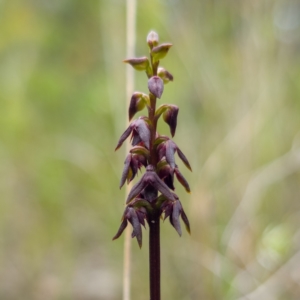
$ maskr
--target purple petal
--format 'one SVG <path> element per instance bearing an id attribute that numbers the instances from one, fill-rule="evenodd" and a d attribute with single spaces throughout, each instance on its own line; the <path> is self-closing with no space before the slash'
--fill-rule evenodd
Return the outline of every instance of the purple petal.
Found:
<path id="1" fill-rule="evenodd" d="M 136 157 L 139 164 L 139 168 L 141 168 L 142 164 L 145 168 L 147 166 L 148 162 L 146 157 L 142 155 L 135 155 L 135 157 Z"/>
<path id="2" fill-rule="evenodd" d="M 166 147 L 165 143 L 161 143 L 157 148 L 156 152 L 157 152 L 158 158 L 159 160 L 163 160 L 161 159 L 166 156 Z"/>
<path id="3" fill-rule="evenodd" d="M 174 195 L 173 194 L 169 189 L 167 185 L 161 180 L 155 172 L 150 172 L 153 173 L 144 179 L 155 188 L 168 199 L 172 201 L 175 201 Z"/>
<path id="4" fill-rule="evenodd" d="M 171 190 L 175 190 L 174 183 L 174 174 L 172 173 L 171 172 L 168 176 L 163 179 L 163 180 L 166 184 Z"/>
<path id="5" fill-rule="evenodd" d="M 170 217 L 172 213 L 173 207 L 172 203 L 170 202 L 169 201 L 167 205 L 165 205 L 164 212 L 164 220 L 168 217 Z"/>
<path id="6" fill-rule="evenodd" d="M 175 170 L 175 174 L 177 178 L 177 179 L 183 186 L 188 193 L 190 193 L 190 189 L 189 185 L 187 181 L 183 176 L 177 167 L 176 169 L 175 167 L 174 172 Z"/>
<path id="7" fill-rule="evenodd" d="M 145 173 L 143 177 L 133 186 L 127 198 L 126 203 L 127 204 L 133 199 L 140 193 L 141 193 L 144 188 L 145 188 L 147 184 L 144 179 L 144 178 L 147 173 Z"/>
<path id="8" fill-rule="evenodd" d="M 182 209 L 181 213 L 181 217 L 185 225 L 186 229 L 187 230 L 189 234 L 191 234 L 189 221 L 183 209 Z"/>
<path id="9" fill-rule="evenodd" d="M 145 228 L 145 215 L 142 211 L 138 210 L 137 209 L 136 213 L 139 221 L 141 225 L 143 225 Z"/>
<path id="10" fill-rule="evenodd" d="M 138 158 L 136 156 L 132 156 L 132 159 L 130 165 L 132 172 L 132 178 L 131 176 L 130 181 L 133 180 L 133 179 L 137 173 L 138 172 L 139 164 Z"/>
<path id="11" fill-rule="evenodd" d="M 177 153 L 179 157 L 185 165 L 191 172 L 192 170 L 192 169 L 187 159 L 180 149 L 177 147 L 176 150 L 177 148 Z"/>
<path id="12" fill-rule="evenodd" d="M 128 222 L 127 223 L 127 219 L 124 219 L 121 224 L 116 235 L 113 237 L 113 241 L 114 240 L 120 237 L 123 232 L 127 226 Z"/>
<path id="13" fill-rule="evenodd" d="M 132 156 L 131 154 L 128 154 L 125 160 L 124 164 L 124 168 L 122 174 L 121 180 L 120 183 L 120 187 L 119 185 L 120 189 L 121 189 L 125 182 L 127 178 L 129 171 L 130 164 Z"/>
<path id="14" fill-rule="evenodd" d="M 132 139 L 132 143 L 131 141 L 132 146 L 135 146 L 142 142 L 142 141 L 137 131 L 135 130 L 133 130 Z"/>
<path id="15" fill-rule="evenodd" d="M 142 232 L 141 225 L 140 223 L 137 215 L 135 209 L 131 208 L 130 212 L 131 216 L 131 218 L 129 220 L 132 225 L 133 228 L 132 237 L 136 237 L 140 248 L 142 247 Z"/>
<path id="16" fill-rule="evenodd" d="M 143 191 L 143 195 L 147 202 L 152 203 L 157 197 L 157 189 L 156 189 L 151 185 L 149 183 Z"/>
<path id="17" fill-rule="evenodd" d="M 135 124 L 135 129 L 137 132 L 140 138 L 144 143 L 146 147 L 147 148 L 149 149 L 150 140 L 150 136 L 151 134 L 149 129 L 146 123 L 143 119 L 138 119 Z"/>
<path id="18" fill-rule="evenodd" d="M 175 143 L 173 141 L 169 140 L 165 142 L 166 152 L 166 161 L 168 162 L 172 169 L 176 168 L 175 167 L 175 159 L 174 155 L 177 147 Z"/>
<path id="19" fill-rule="evenodd" d="M 115 149 L 115 151 L 121 147 L 124 141 L 125 141 L 132 131 L 133 130 L 133 126 L 134 122 L 132 122 L 122 135 L 119 140 L 117 145 Z"/>
<path id="20" fill-rule="evenodd" d="M 172 224 L 173 226 L 181 237 L 182 233 L 180 223 L 179 217 L 182 209 L 181 205 L 179 201 L 175 201 L 175 203 L 173 205 L 172 220 Z"/>

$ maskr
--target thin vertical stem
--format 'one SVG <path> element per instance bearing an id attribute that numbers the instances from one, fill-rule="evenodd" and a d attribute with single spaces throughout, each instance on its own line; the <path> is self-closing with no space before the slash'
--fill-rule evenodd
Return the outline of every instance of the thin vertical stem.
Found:
<path id="1" fill-rule="evenodd" d="M 160 300 L 160 272 L 161 274 L 160 267 L 160 210 L 154 207 L 153 211 L 149 217 L 149 262 L 150 296 L 150 300 Z M 152 124 L 151 132 L 150 149 L 150 161 L 152 165 L 156 168 L 157 162 L 157 155 L 155 150 L 153 146 L 156 134 L 157 121 L 155 120 L 156 100 L 157 100 L 154 95 L 150 94 L 150 103 L 149 118 Z M 158 64 L 154 64 L 152 56 L 151 57 L 151 64 L 153 72 L 153 76 L 157 76 L 157 70 Z"/>
<path id="2" fill-rule="evenodd" d="M 157 209 L 151 216 L 149 221 L 149 247 L 150 281 L 150 300 L 160 300 L 160 219 L 159 212 Z"/>
<path id="3" fill-rule="evenodd" d="M 136 40 L 136 0 L 127 0 L 126 5 L 127 10 L 126 13 L 126 26 L 127 46 L 126 53 L 127 57 L 134 57 Z M 131 233 L 128 227 L 125 232 L 124 249 L 124 255 L 123 278 L 123 300 L 130 300 L 130 292 L 131 278 L 130 274 L 131 268 L 130 269 L 131 261 Z M 127 101 L 126 106 L 127 108 L 129 106 L 129 102 L 134 89 L 134 71 L 128 64 L 126 67 L 126 97 Z M 126 186 L 126 195 L 128 194 L 132 186 L 131 184 Z M 126 153 L 128 153 L 130 149 L 130 144 L 128 140 L 126 146 Z M 129 122 L 127 118 L 126 127 L 127 127 Z"/>

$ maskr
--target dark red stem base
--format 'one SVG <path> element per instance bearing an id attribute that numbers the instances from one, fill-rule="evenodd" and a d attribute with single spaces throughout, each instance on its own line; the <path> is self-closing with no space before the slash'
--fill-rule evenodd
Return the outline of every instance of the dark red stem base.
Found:
<path id="1" fill-rule="evenodd" d="M 150 230 L 149 231 L 149 247 L 150 279 L 150 300 L 160 300 L 160 220 L 159 211 L 157 210 L 151 214 L 149 225 Z"/>

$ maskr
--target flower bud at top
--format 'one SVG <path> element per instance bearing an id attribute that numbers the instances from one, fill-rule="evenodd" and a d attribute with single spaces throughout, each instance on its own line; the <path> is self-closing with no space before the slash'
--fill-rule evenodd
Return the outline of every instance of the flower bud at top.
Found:
<path id="1" fill-rule="evenodd" d="M 156 46 L 157 46 L 159 41 L 159 37 L 157 33 L 154 31 L 150 31 L 147 37 L 147 42 L 148 44 L 151 49 Z"/>
<path id="2" fill-rule="evenodd" d="M 149 61 L 147 57 L 140 57 L 142 58 L 137 58 L 127 59 L 122 62 L 128 63 L 135 69 L 139 71 L 144 71 L 148 69 L 149 65 Z"/>
<path id="3" fill-rule="evenodd" d="M 158 98 L 161 98 L 161 96 L 163 92 L 164 88 L 164 84 L 162 79 L 158 76 L 152 76 L 148 81 L 148 88 L 151 93 Z"/>

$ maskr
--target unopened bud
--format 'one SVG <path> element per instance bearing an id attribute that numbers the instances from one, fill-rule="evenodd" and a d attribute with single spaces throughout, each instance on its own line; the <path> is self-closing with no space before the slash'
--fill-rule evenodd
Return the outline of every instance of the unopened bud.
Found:
<path id="1" fill-rule="evenodd" d="M 148 69 L 149 65 L 149 61 L 147 57 L 140 57 L 142 58 L 137 58 L 127 59 L 122 62 L 128 63 L 135 69 L 139 71 L 144 71 Z"/>
<path id="2" fill-rule="evenodd" d="M 148 81 L 148 88 L 151 93 L 158 98 L 161 98 L 161 96 L 163 92 L 164 88 L 164 84 L 162 79 L 158 76 L 152 76 Z"/>
<path id="3" fill-rule="evenodd" d="M 149 99 L 148 95 L 138 92 L 134 92 L 131 98 L 129 109 L 129 120 L 133 119 L 132 118 L 137 112 L 142 110 L 149 101 L 148 99 Z"/>
<path id="4" fill-rule="evenodd" d="M 151 33 L 150 31 L 147 37 L 147 42 L 149 46 L 151 49 L 156 46 L 157 46 L 159 41 L 159 37 L 157 33 L 155 31 L 151 31 Z"/>
<path id="5" fill-rule="evenodd" d="M 165 122 L 169 125 L 170 129 L 170 130 L 172 137 L 174 137 L 176 129 L 177 123 L 177 117 L 179 109 L 178 107 L 174 105 L 170 105 L 168 109 L 163 113 L 163 118 Z"/>
<path id="6" fill-rule="evenodd" d="M 155 61 L 157 61 L 165 57 L 172 45 L 173 44 L 168 43 L 164 43 L 164 44 L 159 45 L 153 48 L 151 52 L 153 57 Z"/>
<path id="7" fill-rule="evenodd" d="M 163 80 L 164 84 L 166 84 L 170 81 L 173 81 L 173 75 L 170 73 L 165 69 L 161 67 L 159 67 L 157 73 L 159 77 Z"/>

